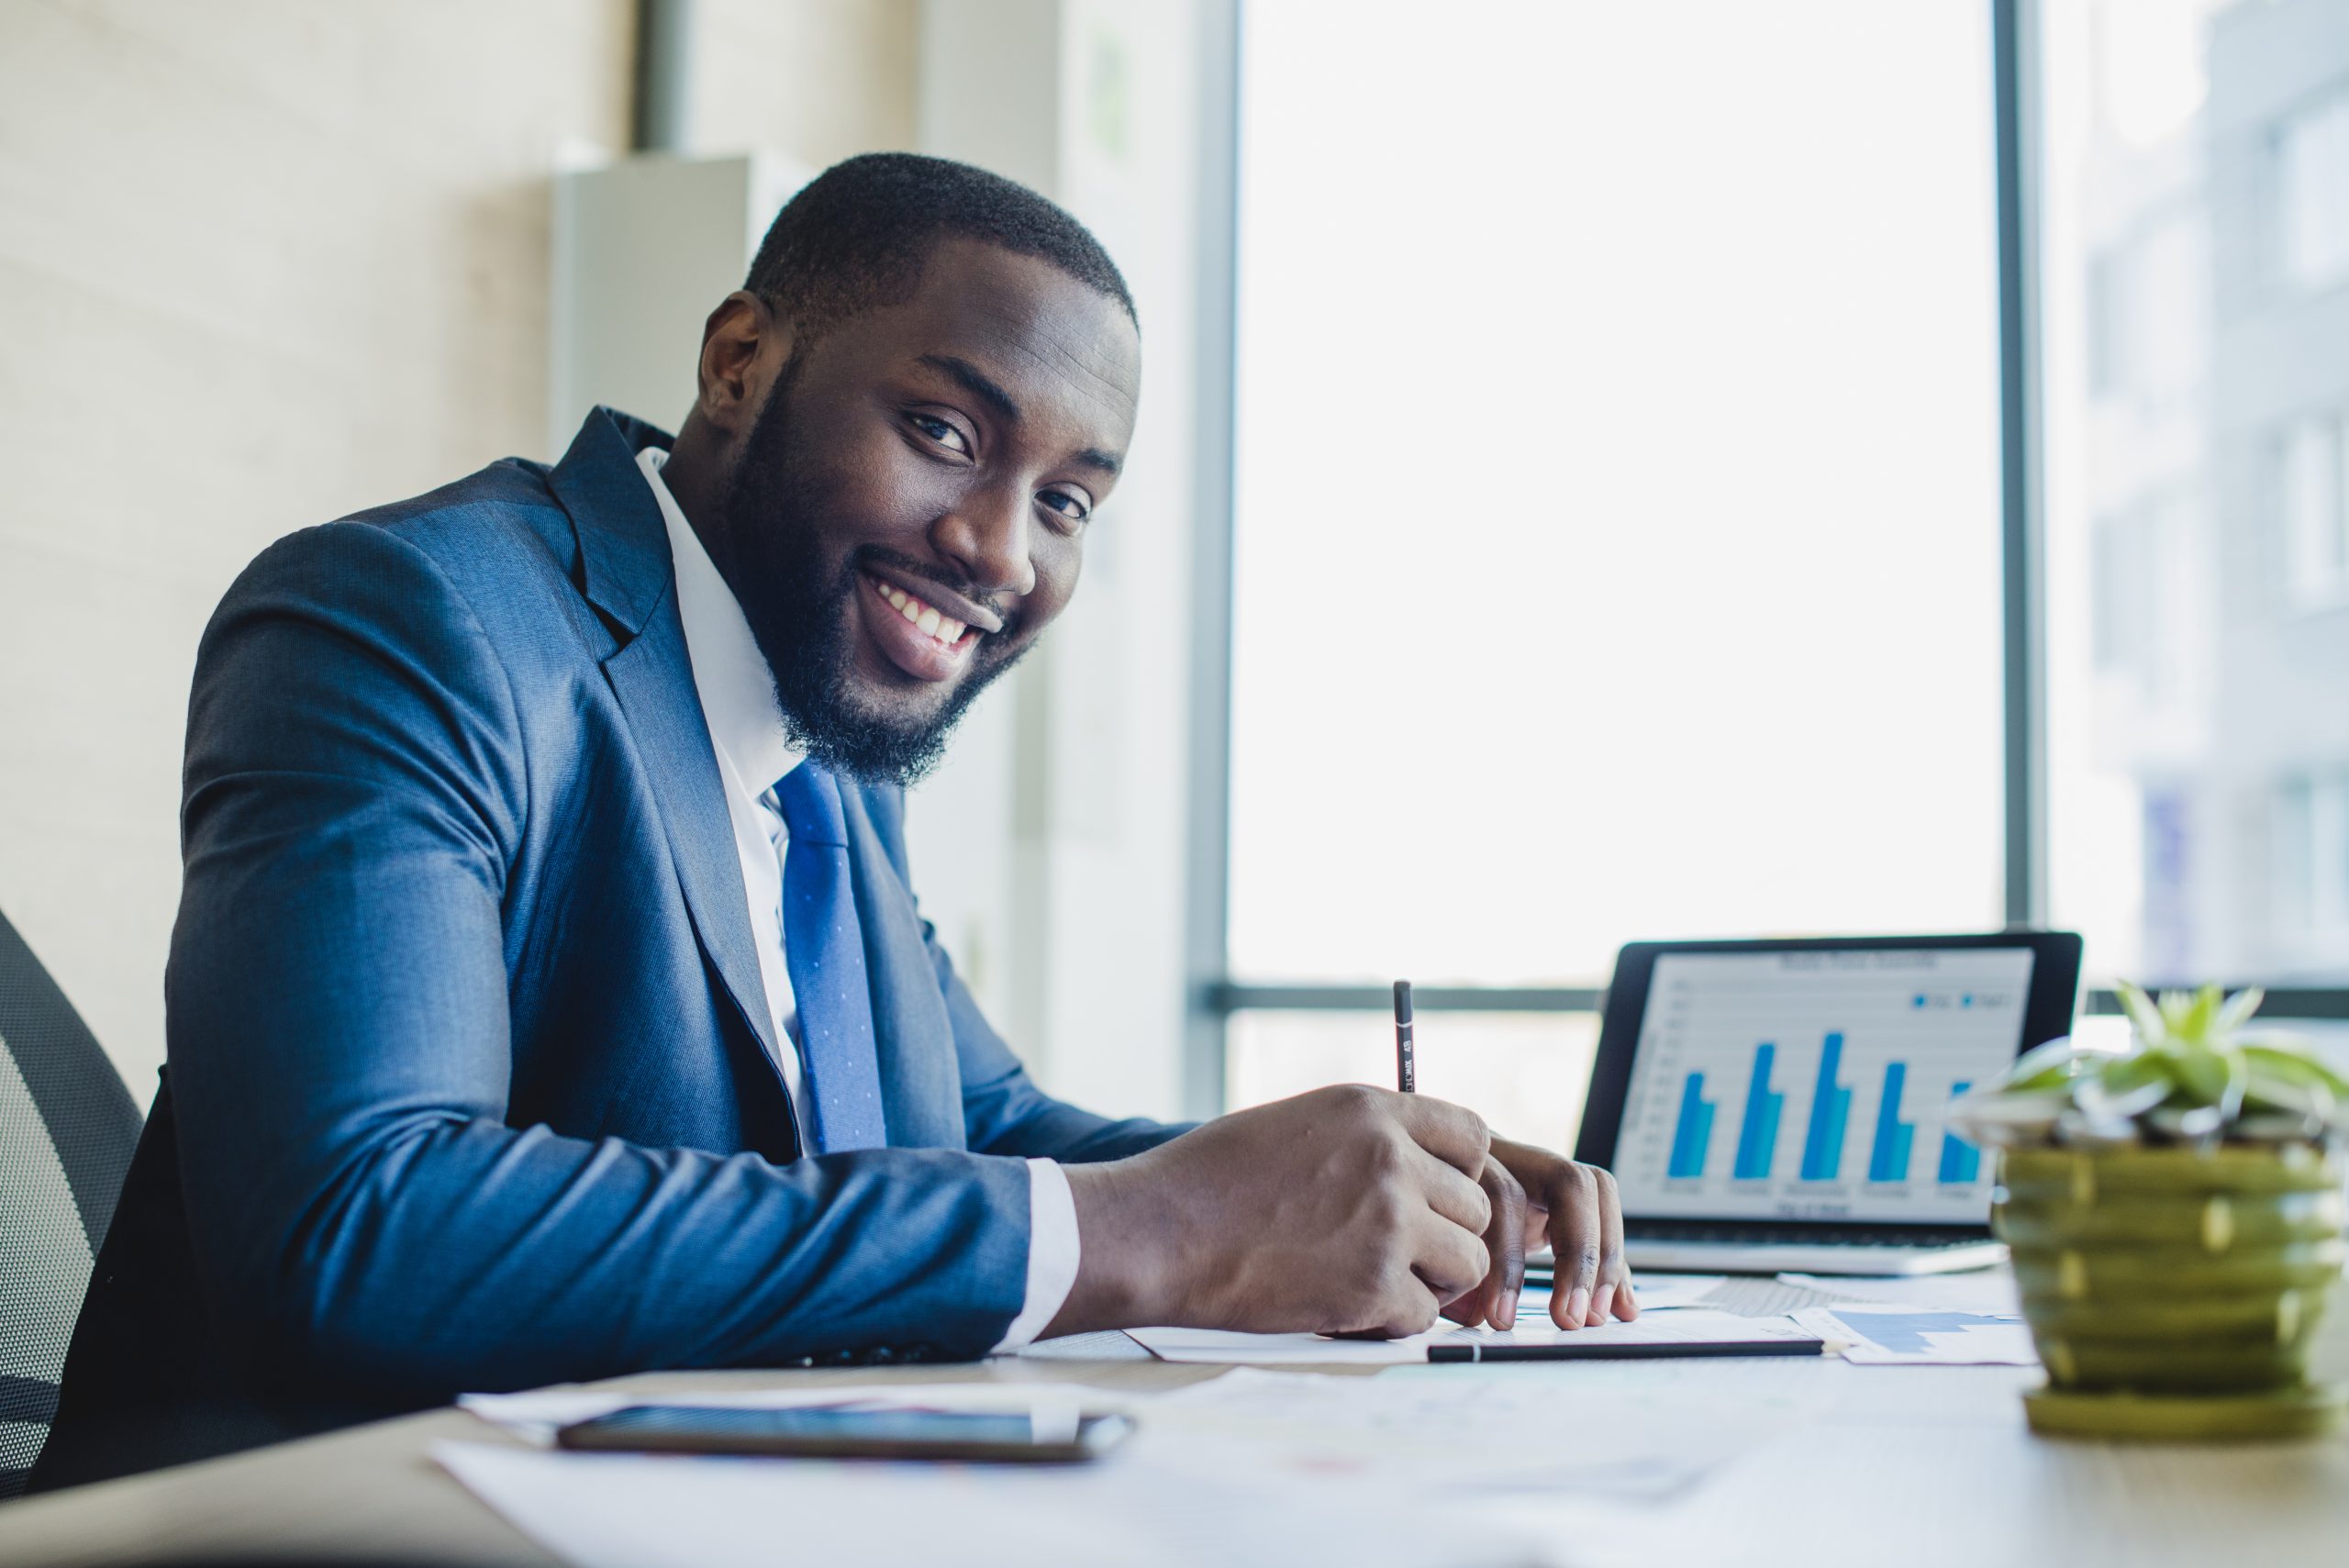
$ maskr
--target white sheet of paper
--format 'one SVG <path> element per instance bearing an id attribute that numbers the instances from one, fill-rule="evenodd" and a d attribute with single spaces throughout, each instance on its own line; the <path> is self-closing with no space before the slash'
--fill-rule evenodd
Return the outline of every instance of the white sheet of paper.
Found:
<path id="1" fill-rule="evenodd" d="M 1553 1363 L 1542 1367 L 1397 1367 L 1371 1378 L 1243 1367 L 1164 1395 L 1143 1418 L 1153 1430 L 1194 1442 L 1257 1474 L 1296 1484 L 1345 1477 L 1374 1485 L 1385 1495 L 1421 1494 L 1431 1503 L 1508 1492 L 1547 1496 L 1566 1493 L 1650 1500 L 1685 1488 L 1728 1457 L 1787 1423 L 1800 1407 L 1789 1402 L 1752 1401 L 1726 1412 L 1709 1386 L 1692 1398 L 1688 1386 L 1666 1376 L 1636 1387 L 1574 1388 L 1530 1372 L 1554 1373 L 1596 1363 Z"/>
<path id="2" fill-rule="evenodd" d="M 1789 1273 L 1777 1275 L 1781 1282 L 1867 1301 L 1914 1307 L 2012 1315 L 2020 1311 L 2020 1298 L 2012 1273 L 2002 1268 L 1952 1274 L 1878 1277 L 1850 1277 Z"/>
<path id="3" fill-rule="evenodd" d="M 1543 1316 L 1527 1313 L 1514 1329 L 1506 1332 L 1446 1324 L 1432 1331 L 1391 1340 L 1335 1340 L 1314 1334 L 1248 1334 L 1236 1331 L 1160 1328 L 1130 1330 L 1131 1336 L 1165 1361 L 1218 1364 L 1288 1365 L 1400 1365 L 1427 1362 L 1427 1349 L 1435 1344 L 1735 1344 L 1804 1337 L 1786 1318 L 1750 1318 L 1698 1308 L 1686 1308 L 1634 1320 L 1573 1331 L 1558 1329 Z"/>
<path id="4" fill-rule="evenodd" d="M 2027 1327 L 2019 1316 L 1876 1303 L 1854 1303 L 1801 1309 L 1793 1319 L 1806 1329 L 1840 1346 L 1844 1360 L 1862 1365 L 2033 1365 L 2038 1362 Z"/>
<path id="5" fill-rule="evenodd" d="M 1433 1509 L 1357 1485 L 1293 1485 L 1247 1474 L 1174 1438 L 1158 1443 L 1165 1457 L 1152 1459 L 1147 1429 L 1098 1463 L 1072 1466 L 951 1464 L 554 1452 L 459 1442 L 435 1445 L 432 1458 L 513 1526 L 576 1568 L 774 1568 L 779 1564 L 933 1562 L 972 1568 L 1162 1568 L 1202 1562 L 1267 1568 L 1325 1561 L 1365 1568 L 1435 1563 L 1520 1564 L 1531 1560 L 1527 1544 L 1461 1509 Z"/>
<path id="6" fill-rule="evenodd" d="M 1710 1292 L 1725 1283 L 1725 1276 L 1719 1274 L 1686 1274 L 1642 1273 L 1635 1275 L 1632 1282 L 1635 1303 L 1642 1312 L 1700 1306 Z"/>

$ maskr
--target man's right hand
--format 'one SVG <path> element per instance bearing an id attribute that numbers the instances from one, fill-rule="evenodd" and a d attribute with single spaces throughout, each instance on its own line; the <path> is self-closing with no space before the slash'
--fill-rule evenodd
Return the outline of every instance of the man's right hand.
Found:
<path id="1" fill-rule="evenodd" d="M 1126 1161 L 1065 1167 L 1077 1209 L 1082 1252 L 1078 1279 L 1046 1334 L 1158 1324 L 1275 1332 L 1308 1330 L 1405 1335 L 1430 1329 L 1441 1308 L 1486 1281 L 1491 1202 L 1480 1182 L 1491 1138 L 1480 1117 L 1437 1098 L 1342 1084 L 1230 1115 Z"/>

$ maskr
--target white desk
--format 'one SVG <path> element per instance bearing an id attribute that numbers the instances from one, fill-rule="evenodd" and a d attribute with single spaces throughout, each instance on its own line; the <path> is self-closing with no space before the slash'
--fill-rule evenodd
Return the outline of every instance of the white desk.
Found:
<path id="1" fill-rule="evenodd" d="M 1642 1363 L 1661 1375 L 1702 1376 L 1726 1409 L 1797 1381 L 1816 1398 L 1811 1418 L 1732 1461 L 1699 1485 L 1663 1504 L 1574 1503 L 1539 1509 L 1562 1562 L 1635 1568 L 1783 1563 L 1824 1568 L 2158 1565 L 2229 1568 L 2338 1562 L 2349 1557 L 2349 1438 L 2311 1444 L 2239 1447 L 2128 1447 L 2036 1440 L 2026 1431 L 2017 1394 L 2039 1374 L 2010 1368 L 1860 1368 L 1831 1361 L 1708 1361 Z M 285 1555 L 321 1562 L 362 1559 L 545 1567 L 551 1561 L 423 1457 L 436 1439 L 507 1443 L 506 1436 L 461 1412 L 440 1410 L 264 1451 L 0 1507 L 0 1565 L 140 1564 L 173 1557 Z M 977 1367 L 760 1373 L 663 1374 L 620 1380 L 626 1387 L 670 1392 L 827 1380 L 843 1385 L 964 1378 L 1164 1388 L 1218 1373 L 1218 1368 L 1123 1362 L 1002 1362 Z M 2323 1356 L 2330 1367 L 2349 1366 L 2349 1325 L 2334 1323 Z M 1573 1420 L 1571 1377 L 1560 1378 L 1561 1420 Z M 1633 1376 L 1641 1363 L 1613 1362 L 1608 1376 Z"/>

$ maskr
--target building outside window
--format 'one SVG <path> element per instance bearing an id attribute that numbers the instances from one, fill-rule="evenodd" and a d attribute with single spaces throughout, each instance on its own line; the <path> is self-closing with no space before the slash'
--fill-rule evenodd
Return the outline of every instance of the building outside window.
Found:
<path id="1" fill-rule="evenodd" d="M 2342 407 L 2349 406 L 2349 313 L 2334 285 L 2349 275 L 2349 0 L 2046 0 L 2043 39 L 2043 358 L 2046 428 L 2052 916 L 2087 934 L 2092 980 L 2204 978 L 2323 986 L 2349 979 L 2349 923 L 2329 918 L 2340 875 L 2332 783 L 2349 769 L 2349 552 L 2343 516 Z M 2121 306 L 2108 301 L 2116 267 L 2132 279 Z M 2169 263 L 2146 261 L 2149 244 L 2169 249 Z M 2257 221 L 2273 195 L 2277 223 Z"/>
<path id="2" fill-rule="evenodd" d="M 2281 120 L 2275 138 L 2277 228 L 2279 272 L 2291 286 L 2316 291 L 2349 278 L 2349 91 L 2335 90 L 2309 106 Z"/>
<path id="3" fill-rule="evenodd" d="M 2278 792 L 2274 871 L 2280 943 L 2310 951 L 2318 960 L 2349 940 L 2349 772 L 2285 781 Z"/>
<path id="4" fill-rule="evenodd" d="M 2285 599 L 2290 607 L 2303 610 L 2333 608 L 2349 601 L 2349 440 L 2344 439 L 2344 418 L 2340 413 L 2329 411 L 2291 420 L 2276 446 L 2276 504 L 2283 543 Z"/>

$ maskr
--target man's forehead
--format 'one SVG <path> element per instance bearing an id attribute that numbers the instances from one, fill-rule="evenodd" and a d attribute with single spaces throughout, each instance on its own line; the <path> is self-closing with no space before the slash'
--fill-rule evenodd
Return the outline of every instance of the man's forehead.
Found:
<path id="1" fill-rule="evenodd" d="M 959 240 L 941 244 L 927 263 L 912 298 L 863 317 L 873 346 L 898 366 L 955 361 L 973 367 L 1010 394 L 1023 411 L 1102 425 L 1120 446 L 1130 431 L 1140 386 L 1139 338 L 1120 304 L 1047 261 L 986 245 Z"/>

